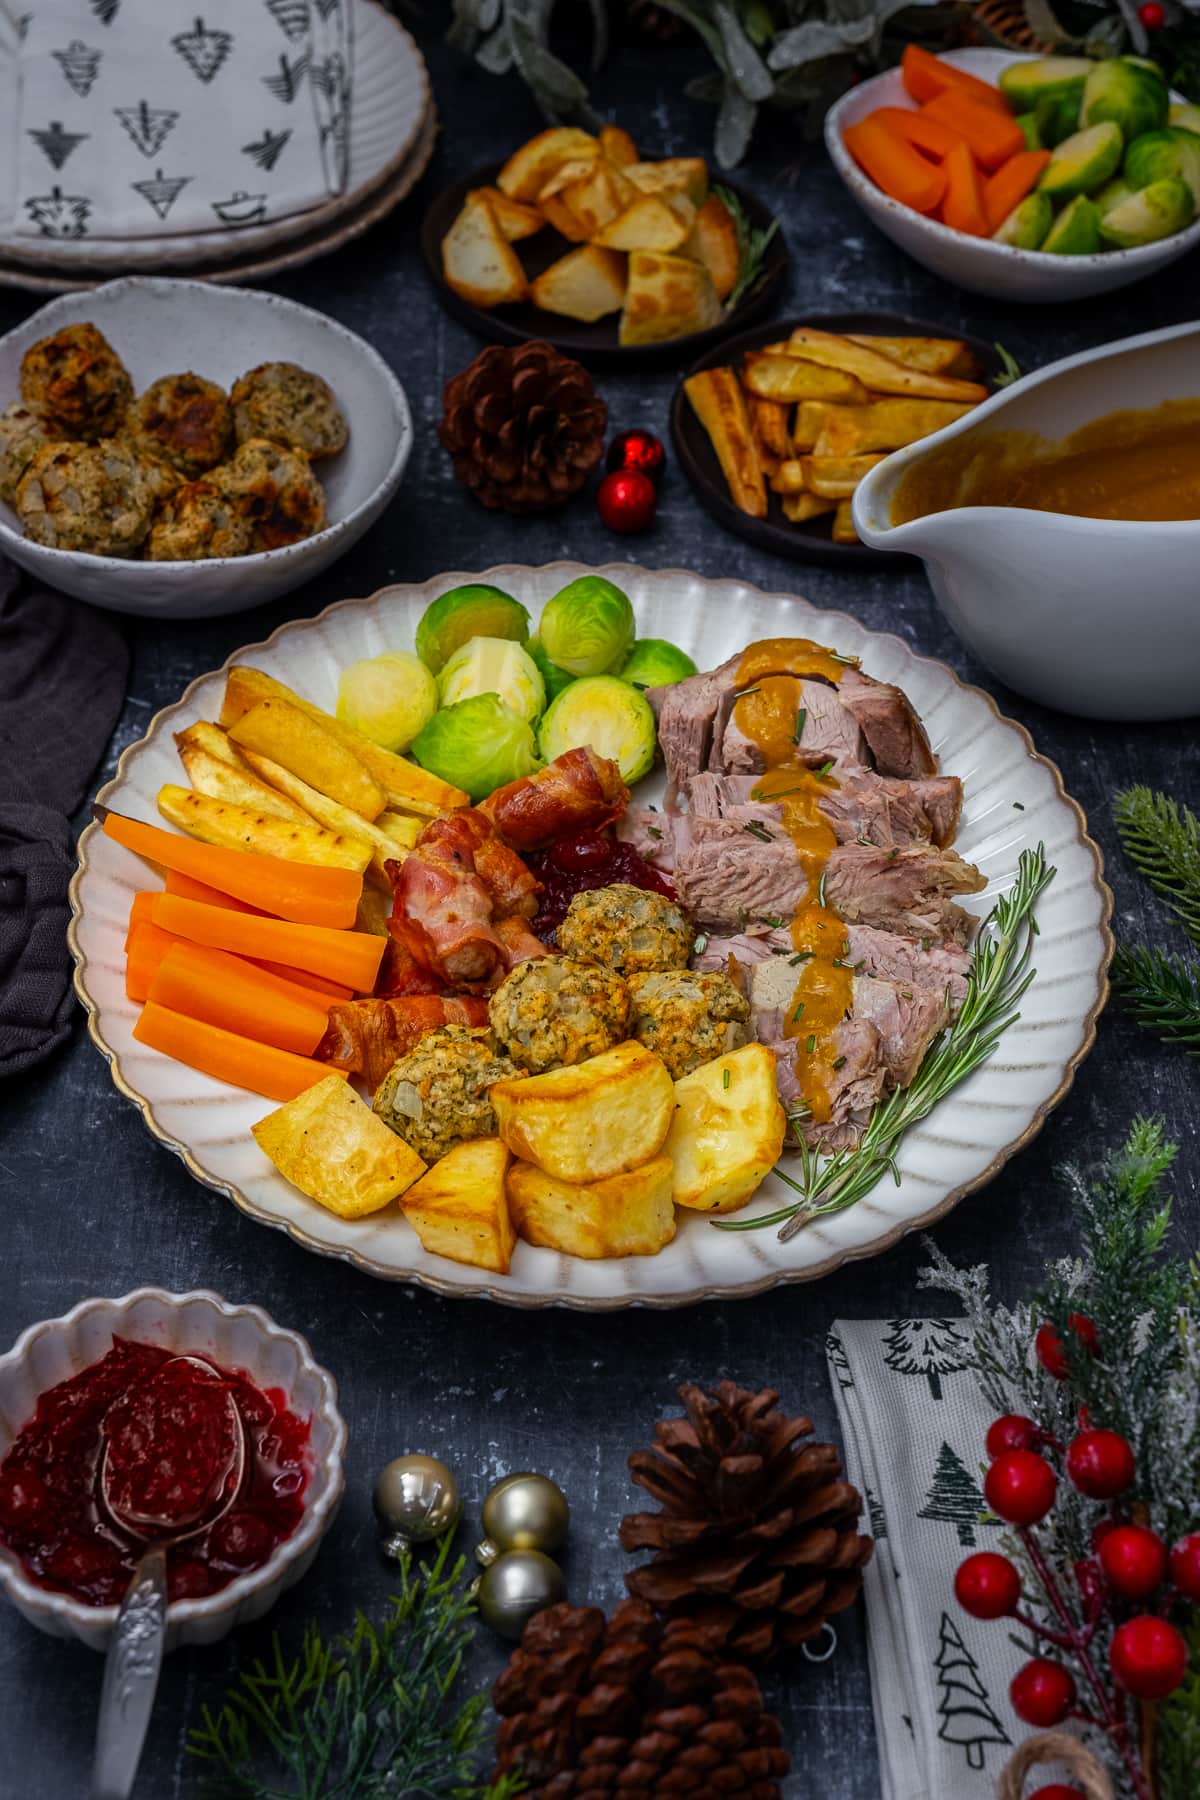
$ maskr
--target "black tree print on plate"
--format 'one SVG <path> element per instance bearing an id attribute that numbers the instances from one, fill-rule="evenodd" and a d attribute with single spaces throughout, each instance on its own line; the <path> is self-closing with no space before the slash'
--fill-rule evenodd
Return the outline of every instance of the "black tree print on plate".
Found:
<path id="1" fill-rule="evenodd" d="M 183 188 L 194 178 L 188 177 L 166 177 L 159 168 L 154 177 L 130 184 L 134 191 L 138 192 L 154 210 L 161 220 L 165 220 Z"/>
<path id="2" fill-rule="evenodd" d="M 115 115 L 139 151 L 148 158 L 157 155 L 181 115 L 176 110 L 151 108 L 144 99 L 134 107 L 112 109 Z"/>
<path id="3" fill-rule="evenodd" d="M 987 1745 L 1010 1746 L 1011 1740 L 991 1707 L 987 1688 L 980 1678 L 977 1664 L 949 1616 L 943 1612 L 941 1617 L 938 1648 L 934 1663 L 939 1694 L 938 1713 L 939 1719 L 938 1736 L 942 1741 L 962 1748 L 969 1767 L 977 1772 L 984 1770 Z"/>
<path id="4" fill-rule="evenodd" d="M 212 208 L 223 224 L 233 227 L 244 227 L 260 223 L 265 219 L 267 210 L 267 194 L 253 195 L 238 189 L 225 201 L 212 203 Z"/>
<path id="5" fill-rule="evenodd" d="M 281 54 L 279 58 L 279 73 L 261 78 L 263 84 L 273 96 L 286 104 L 291 104 L 296 98 L 309 71 L 310 60 L 307 53 L 294 61 Z"/>
<path id="6" fill-rule="evenodd" d="M 283 31 L 290 42 L 301 42 L 309 35 L 311 20 L 308 0 L 265 0 L 267 9 Z"/>
<path id="7" fill-rule="evenodd" d="M 72 90 L 81 97 L 87 97 L 96 79 L 102 59 L 102 52 L 85 44 L 79 40 L 72 40 L 65 50 L 51 52 L 52 57 L 59 63 L 65 78 Z"/>
<path id="8" fill-rule="evenodd" d="M 826 1336 L 825 1345 L 828 1363 L 839 1387 L 844 1390 L 855 1385 L 843 1342 L 839 1334 L 831 1331 Z"/>
<path id="9" fill-rule="evenodd" d="M 178 34 L 169 41 L 200 81 L 207 84 L 212 81 L 228 57 L 234 41 L 231 33 L 214 28 L 207 28 L 199 16 L 190 31 Z"/>
<path id="10" fill-rule="evenodd" d="M 24 202 L 25 209 L 43 237 L 66 239 L 77 239 L 87 235 L 87 223 L 92 207 L 90 197 L 64 194 L 56 184 L 48 195 L 30 198 Z"/>
<path id="11" fill-rule="evenodd" d="M 984 1524 L 995 1526 L 997 1522 L 987 1512 L 982 1492 L 975 1479 L 950 1445 L 942 1442 L 932 1483 L 927 1494 L 927 1504 L 916 1514 L 920 1518 L 955 1524 L 960 1545 L 971 1549 L 976 1543 L 975 1529 Z"/>
<path id="12" fill-rule="evenodd" d="M 343 0 L 314 0 L 317 11 L 323 21 L 329 20 L 341 4 Z"/>
<path id="13" fill-rule="evenodd" d="M 60 171 L 72 152 L 91 134 L 67 132 L 60 121 L 52 121 L 46 129 L 29 128 L 27 133 L 35 142 L 55 169 Z"/>
<path id="14" fill-rule="evenodd" d="M 107 26 L 112 24 L 120 9 L 121 0 L 89 0 L 92 12 L 100 23 Z"/>
<path id="15" fill-rule="evenodd" d="M 926 1376 L 932 1398 L 936 1401 L 942 1400 L 941 1376 L 964 1371 L 969 1365 L 963 1358 L 968 1345 L 953 1321 L 944 1319 L 896 1319 L 888 1322 L 888 1331 L 884 1341 L 884 1359 L 887 1366 L 900 1374 Z"/>
<path id="16" fill-rule="evenodd" d="M 276 132 L 265 129 L 260 139 L 242 146 L 242 153 L 248 155 L 262 168 L 267 171 L 273 170 L 284 148 L 292 136 L 291 128 Z"/>

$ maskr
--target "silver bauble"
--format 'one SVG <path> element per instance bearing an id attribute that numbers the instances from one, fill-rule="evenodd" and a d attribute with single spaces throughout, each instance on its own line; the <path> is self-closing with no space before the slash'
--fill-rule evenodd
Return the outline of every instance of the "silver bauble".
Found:
<path id="1" fill-rule="evenodd" d="M 567 1534 L 570 1514 L 568 1502 L 560 1487 L 547 1476 L 525 1470 L 510 1474 L 495 1483 L 484 1500 L 481 1518 L 486 1540 L 476 1553 L 485 1562 L 489 1554 L 488 1546 L 495 1546 L 490 1555 L 516 1549 L 529 1549 L 552 1553 L 561 1546 Z"/>
<path id="2" fill-rule="evenodd" d="M 512 1641 L 520 1640 L 528 1619 L 545 1608 L 566 1598 L 566 1585 L 561 1569 L 541 1551 L 522 1549 L 508 1551 L 498 1556 L 478 1579 L 475 1590 L 479 1612 L 485 1624 L 500 1636 Z"/>
<path id="3" fill-rule="evenodd" d="M 396 1557 L 405 1555 L 413 1544 L 429 1541 L 443 1534 L 453 1522 L 459 1507 L 457 1483 L 451 1470 L 438 1458 L 414 1452 L 395 1459 L 382 1470 L 375 1485 L 373 1497 L 375 1513 L 386 1533 L 382 1546 L 386 1554 Z"/>

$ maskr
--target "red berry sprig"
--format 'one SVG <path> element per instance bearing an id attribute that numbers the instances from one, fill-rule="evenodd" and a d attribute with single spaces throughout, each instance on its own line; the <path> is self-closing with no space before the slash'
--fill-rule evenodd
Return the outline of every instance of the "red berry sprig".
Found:
<path id="1" fill-rule="evenodd" d="M 1066 1348 L 1062 1338 L 1050 1323 L 1046 1322 L 1039 1327 L 1034 1342 L 1036 1355 L 1048 1373 L 1058 1380 L 1067 1380 L 1070 1372 Z M 1093 1321 L 1082 1313 L 1072 1312 L 1068 1314 L 1068 1327 L 1090 1356 L 1097 1356 L 1099 1348 L 1098 1335 Z"/>
<path id="2" fill-rule="evenodd" d="M 1124 1599 L 1145 1600 L 1162 1585 L 1167 1573 L 1168 1557 L 1166 1548 L 1158 1534 L 1148 1528 L 1133 1524 L 1117 1524 L 1104 1536 L 1099 1549 L 1099 1562 L 1104 1574 L 1114 1591 Z"/>
<path id="3" fill-rule="evenodd" d="M 1115 1680 L 1127 1692 L 1140 1700 L 1159 1700 L 1173 1692 L 1182 1682 L 1187 1667 L 1187 1647 L 1179 1631 L 1166 1620 L 1151 1614 L 1143 1614 L 1122 1623 L 1115 1631 L 1110 1651 L 1110 1666 Z"/>
<path id="4" fill-rule="evenodd" d="M 1066 1471 L 1074 1486 L 1087 1497 L 1100 1500 L 1116 1498 L 1132 1486 L 1136 1473 L 1136 1465 L 1132 1449 L 1125 1438 L 1111 1430 L 1091 1429 L 1080 1432 L 1070 1443 L 1066 1452 Z"/>
<path id="5" fill-rule="evenodd" d="M 1156 0 L 1144 0 L 1138 9 L 1138 15 L 1139 20 L 1147 32 L 1156 32 L 1162 28 L 1166 21 L 1166 14 L 1165 7 Z"/>
<path id="6" fill-rule="evenodd" d="M 1075 1679 L 1062 1664 L 1047 1658 L 1035 1658 L 1026 1663 L 1017 1673 L 1010 1686 L 1010 1698 L 1015 1712 L 1026 1723 L 1039 1729 L 1048 1729 L 1061 1723 L 1072 1711 L 1076 1698 Z"/>
<path id="7" fill-rule="evenodd" d="M 1021 1596 L 1021 1581 L 1019 1572 L 1010 1559 L 994 1552 L 979 1552 L 965 1559 L 958 1568 L 955 1579 L 955 1594 L 960 1604 L 969 1615 L 980 1620 L 991 1620 L 1012 1614 Z"/>
<path id="8" fill-rule="evenodd" d="M 1006 1522 L 1020 1526 L 1030 1526 L 1042 1520 L 1053 1507 L 1057 1492 L 1057 1479 L 1049 1464 L 1035 1452 L 1020 1449 L 1002 1452 L 992 1463 L 985 1478 L 984 1495 L 991 1510 Z"/>
<path id="9" fill-rule="evenodd" d="M 1171 1550 L 1169 1560 L 1169 1572 L 1172 1583 L 1182 1596 L 1194 1602 L 1200 1603 L 1200 1532 L 1180 1538 Z"/>

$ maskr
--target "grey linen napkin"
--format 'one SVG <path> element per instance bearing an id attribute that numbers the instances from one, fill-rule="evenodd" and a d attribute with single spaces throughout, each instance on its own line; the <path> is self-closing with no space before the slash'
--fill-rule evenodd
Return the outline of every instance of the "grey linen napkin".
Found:
<path id="1" fill-rule="evenodd" d="M 46 1058 L 67 1036 L 71 1018 L 70 965 L 66 934 L 69 917 L 68 885 L 75 866 L 73 835 L 68 820 L 82 802 L 122 707 L 128 666 L 128 649 L 114 624 L 103 615 L 54 592 L 28 587 L 12 566 L 0 559 L 0 1076 L 15 1074 Z"/>

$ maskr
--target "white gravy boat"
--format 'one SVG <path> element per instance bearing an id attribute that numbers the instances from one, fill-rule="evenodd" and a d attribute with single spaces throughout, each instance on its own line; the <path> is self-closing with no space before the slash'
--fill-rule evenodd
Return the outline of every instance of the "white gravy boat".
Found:
<path id="1" fill-rule="evenodd" d="M 968 415 L 933 435 L 888 457 L 861 482 L 852 501 L 855 526 L 866 544 L 922 556 L 934 595 L 953 629 L 994 674 L 1020 693 L 1062 711 L 1100 719 L 1150 721 L 1200 713 L 1200 520 L 1124 522 L 1007 507 L 975 506 L 947 509 L 893 527 L 889 519 L 897 483 L 912 466 L 965 433 L 987 428 L 1029 431 L 1055 441 L 1109 412 L 1150 407 L 1168 399 L 1200 398 L 1200 320 L 1112 343 L 1059 361 L 996 393 Z"/>

